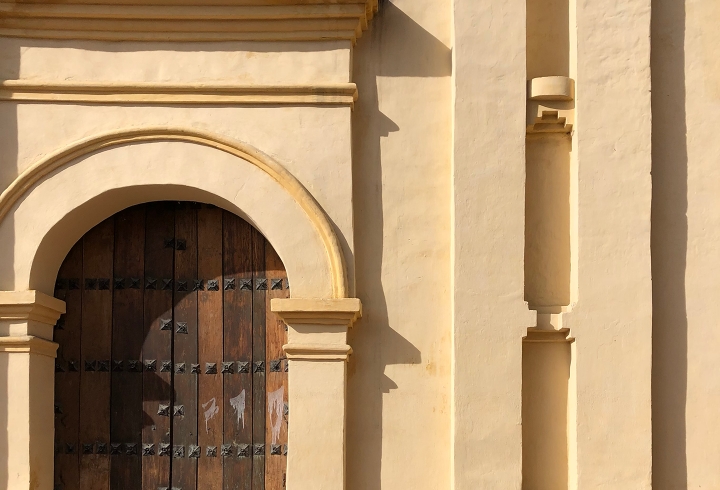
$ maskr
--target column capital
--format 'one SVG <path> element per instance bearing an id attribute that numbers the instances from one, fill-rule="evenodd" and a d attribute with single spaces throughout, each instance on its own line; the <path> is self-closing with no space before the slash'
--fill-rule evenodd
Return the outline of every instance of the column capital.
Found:
<path id="1" fill-rule="evenodd" d="M 48 340 L 53 340 L 53 328 L 60 316 L 66 312 L 65 302 L 35 290 L 27 290 L 25 291 L 0 291 L 0 336 L 9 337 L 18 337 L 33 336 Z"/>
<path id="2" fill-rule="evenodd" d="M 352 352 L 352 348 L 347 343 L 347 331 L 361 314 L 361 301 L 356 298 L 334 299 L 272 299 L 271 308 L 288 326 L 288 344 L 282 346 L 289 360 L 325 360 L 346 361 Z"/>
<path id="3" fill-rule="evenodd" d="M 55 325 L 61 314 L 66 312 L 65 302 L 35 290 L 28 290 L 26 291 L 0 291 L 0 320 L 28 320 L 35 321 L 49 325 Z"/>
<path id="4" fill-rule="evenodd" d="M 271 299 L 271 309 L 288 324 L 337 325 L 351 326 L 362 315 L 362 306 L 359 298 L 327 299 L 309 299 L 297 298 L 281 299 Z"/>

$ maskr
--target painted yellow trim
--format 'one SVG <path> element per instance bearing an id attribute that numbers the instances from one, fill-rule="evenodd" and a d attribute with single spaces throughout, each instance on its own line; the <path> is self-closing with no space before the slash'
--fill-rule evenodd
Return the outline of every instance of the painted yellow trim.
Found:
<path id="1" fill-rule="evenodd" d="M 250 86 L 211 84 L 119 83 L 45 82 L 18 80 L 7 80 L 0 83 L 0 100 L 113 104 L 187 104 L 200 105 L 229 104 L 318 105 L 353 106 L 358 97 L 357 86 L 353 83 L 305 85 L 270 86 Z"/>
<path id="2" fill-rule="evenodd" d="M 99 2 L 96 6 L 85 3 L 71 5 L 50 3 L 29 5 L 13 2 L 0 2 L 0 34 L 4 36 L 38 38 L 131 41 L 309 41 L 348 40 L 354 43 L 378 9 L 377 0 L 322 0 L 299 5 L 295 2 L 252 2 L 256 5 L 205 5 L 199 1 L 194 4 L 184 1 L 181 5 L 159 6 L 147 1 L 134 1 L 115 4 Z"/>
<path id="3" fill-rule="evenodd" d="M 53 358 L 57 357 L 58 344 L 47 340 L 32 336 L 24 336 L 22 337 L 0 337 L 0 352 L 15 353 L 24 353 L 35 354 Z"/>
<path id="4" fill-rule="evenodd" d="M 0 196 L 0 222 L 4 219 L 20 198 L 45 176 L 71 162 L 87 154 L 126 144 L 155 141 L 178 141 L 194 143 L 217 149 L 247 161 L 266 173 L 280 184 L 299 204 L 315 227 L 327 251 L 332 275 L 333 298 L 347 298 L 347 275 L 342 250 L 336 234 L 327 216 L 308 190 L 289 172 L 279 163 L 269 156 L 249 145 L 196 129 L 157 127 L 121 130 L 82 140 L 44 158 L 21 173 Z"/>
<path id="5" fill-rule="evenodd" d="M 271 310 L 279 316 L 288 324 L 340 325 L 352 325 L 362 314 L 362 302 L 357 298 L 330 299 L 280 298 L 273 298 L 271 302 Z"/>
<path id="6" fill-rule="evenodd" d="M 19 17 L 60 18 L 140 19 L 163 20 L 243 20 L 357 18 L 367 16 L 367 2 L 363 0 L 350 0 L 343 1 L 333 0 L 333 2 L 317 2 L 313 4 L 299 4 L 295 2 L 284 5 L 276 3 L 264 5 L 259 1 L 254 5 L 205 5 L 205 1 L 199 1 L 194 5 L 186 3 L 172 6 L 158 5 L 153 2 L 134 2 L 130 5 L 117 3 L 101 5 L 99 1 L 92 4 L 24 4 L 13 2 L 0 2 L 0 15 Z"/>
<path id="7" fill-rule="evenodd" d="M 347 360 L 350 354 L 352 354 L 352 348 L 348 345 L 326 344 L 287 344 L 282 347 L 288 359 L 293 360 Z"/>
<path id="8" fill-rule="evenodd" d="M 0 291 L 0 320 L 30 320 L 35 321 L 49 325 L 54 325 L 62 314 L 66 313 L 66 307 L 65 302 L 40 292 L 32 290 L 26 291 Z"/>

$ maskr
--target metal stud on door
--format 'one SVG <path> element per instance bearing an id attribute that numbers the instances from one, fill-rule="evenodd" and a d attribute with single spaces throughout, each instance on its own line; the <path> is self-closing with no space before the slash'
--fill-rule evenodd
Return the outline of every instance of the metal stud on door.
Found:
<path id="1" fill-rule="evenodd" d="M 287 296 L 287 279 L 280 260 L 261 234 L 240 218 L 214 207 L 162 202 L 133 207 L 109 219 L 90 232 L 70 251 L 56 282 L 56 296 L 66 301 L 68 312 L 57 323 L 54 334 L 60 345 L 56 362 L 56 489 L 77 490 L 98 484 L 111 490 L 124 488 L 182 490 L 282 490 L 287 449 L 287 363 L 281 350 L 286 336 L 284 326 L 269 311 L 270 298 Z"/>

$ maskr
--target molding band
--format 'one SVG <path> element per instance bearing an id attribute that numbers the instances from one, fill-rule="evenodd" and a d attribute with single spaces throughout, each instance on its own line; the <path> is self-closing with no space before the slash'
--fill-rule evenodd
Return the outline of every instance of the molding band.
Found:
<path id="1" fill-rule="evenodd" d="M 276 298 L 271 300 L 271 310 L 279 316 L 288 324 L 296 324 L 351 326 L 362 315 L 362 306 L 360 300 L 356 298 L 332 299 L 310 299 L 294 298 L 284 299 Z"/>
<path id="2" fill-rule="evenodd" d="M 314 41 L 347 40 L 354 44 L 378 9 L 378 0 L 334 0 L 290 1 L 256 0 L 253 5 L 212 4 L 206 5 L 202 1 L 164 2 L 162 6 L 148 0 L 133 0 L 113 3 L 101 0 L 71 3 L 73 0 L 60 3 L 47 1 L 29 4 L 16 2 L 0 2 L 0 35 L 11 37 L 113 41 L 175 41 L 179 42 L 228 41 Z"/>
<path id="3" fill-rule="evenodd" d="M 199 130 L 161 127 L 146 128 L 122 130 L 82 140 L 44 158 L 21 173 L 0 195 L 0 223 L 6 217 L 18 200 L 43 178 L 52 172 L 87 154 L 127 144 L 157 141 L 178 141 L 189 142 L 217 149 L 240 158 L 259 168 L 275 180 L 291 195 L 304 211 L 316 229 L 327 251 L 331 274 L 333 298 L 347 298 L 347 274 L 342 250 L 337 236 L 326 214 L 311 194 L 291 173 L 275 160 L 252 146 Z"/>
<path id="4" fill-rule="evenodd" d="M 8 101 L 84 103 L 99 104 L 134 104 L 162 105 L 171 104 L 210 105 L 260 105 L 264 104 L 281 105 L 321 105 L 353 107 L 358 96 L 357 87 L 354 83 L 333 84 L 268 86 L 258 85 L 252 86 L 213 84 L 120 83 L 45 82 L 18 80 L 8 80 L 0 83 L 0 100 Z"/>
<path id="5" fill-rule="evenodd" d="M 297 343 L 293 344 L 287 344 L 282 347 L 289 360 L 339 360 L 346 361 L 352 352 L 352 348 L 348 345 L 334 344 L 304 344 Z"/>
<path id="6" fill-rule="evenodd" d="M 49 325 L 55 325 L 61 314 L 66 313 L 65 302 L 37 291 L 0 291 L 0 321 L 35 321 Z"/>
<path id="7" fill-rule="evenodd" d="M 26 353 L 40 355 L 52 358 L 57 358 L 58 343 L 32 336 L 24 336 L 22 337 L 0 337 L 0 352 L 15 353 Z"/>

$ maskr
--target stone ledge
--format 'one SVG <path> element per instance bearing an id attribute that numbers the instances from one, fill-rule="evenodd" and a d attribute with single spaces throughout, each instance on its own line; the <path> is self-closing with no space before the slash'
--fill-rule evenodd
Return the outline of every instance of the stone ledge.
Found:
<path id="1" fill-rule="evenodd" d="M 133 104 L 169 105 L 178 104 L 203 105 L 300 105 L 345 106 L 353 107 L 358 95 L 357 88 L 354 83 L 338 84 L 289 85 L 280 86 L 266 85 L 233 85 L 219 84 L 113 83 L 49 82 L 22 80 L 7 80 L 0 83 L 0 100 L 72 103 L 105 104 Z"/>
<path id="2" fill-rule="evenodd" d="M 335 344 L 306 344 L 293 343 L 282 346 L 289 360 L 347 360 L 350 354 L 352 354 L 352 349 L 349 345 Z"/>
<path id="3" fill-rule="evenodd" d="M 10 337 L 4 337 L 0 336 L 0 352 L 15 353 L 24 353 L 35 354 L 53 358 L 57 357 L 58 344 L 41 338 L 32 336 Z"/>
<path id="4" fill-rule="evenodd" d="M 81 0 L 60 2 L 47 0 L 43 2 L 0 2 L 0 35 L 11 37 L 119 41 L 302 41 L 348 40 L 354 43 L 367 27 L 378 8 L 378 0 L 216 0 L 210 5 L 201 0 L 126 0 L 122 1 L 96 0 L 92 2 Z"/>
<path id="5" fill-rule="evenodd" d="M 61 314 L 66 312 L 65 302 L 37 291 L 29 290 L 27 291 L 0 291 L 0 321 L 34 321 L 49 325 L 55 325 Z"/>
<path id="6" fill-rule="evenodd" d="M 342 325 L 350 326 L 362 315 L 362 306 L 360 300 L 356 298 L 332 299 L 303 299 L 299 298 L 281 299 L 271 299 L 271 310 L 277 314 L 288 324 Z"/>

